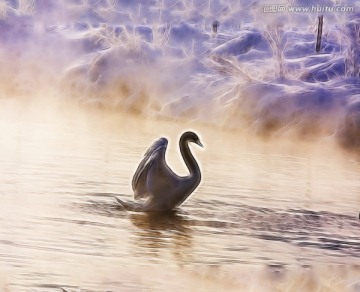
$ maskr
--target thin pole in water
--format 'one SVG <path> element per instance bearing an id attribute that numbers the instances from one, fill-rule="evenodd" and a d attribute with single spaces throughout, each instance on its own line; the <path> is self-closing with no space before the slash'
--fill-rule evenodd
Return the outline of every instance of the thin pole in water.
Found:
<path id="1" fill-rule="evenodd" d="M 213 36 L 216 36 L 218 31 L 219 23 L 216 19 L 212 24 L 212 32 Z"/>
<path id="2" fill-rule="evenodd" d="M 323 25 L 323 15 L 322 15 L 318 17 L 318 24 L 317 37 L 316 48 L 316 52 L 320 52 L 321 46 L 322 31 Z"/>

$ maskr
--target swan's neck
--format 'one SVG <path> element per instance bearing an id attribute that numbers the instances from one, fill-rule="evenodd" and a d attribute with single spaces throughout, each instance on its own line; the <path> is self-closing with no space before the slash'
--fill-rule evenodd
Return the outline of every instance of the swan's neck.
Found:
<path id="1" fill-rule="evenodd" d="M 180 139 L 179 146 L 180 144 L 180 151 L 186 165 L 189 170 L 190 174 L 190 176 L 198 178 L 200 178 L 201 174 L 200 169 L 197 162 L 196 161 L 189 148 L 189 146 L 188 141 L 187 141 L 184 139 Z"/>

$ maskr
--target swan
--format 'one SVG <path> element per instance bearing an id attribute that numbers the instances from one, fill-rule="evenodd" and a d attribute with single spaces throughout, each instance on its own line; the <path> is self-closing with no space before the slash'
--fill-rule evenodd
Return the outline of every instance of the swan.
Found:
<path id="1" fill-rule="evenodd" d="M 187 198 L 197 187 L 201 180 L 201 172 L 199 166 L 189 148 L 189 143 L 194 143 L 203 147 L 198 136 L 194 132 L 188 131 L 183 133 L 179 141 L 180 152 L 189 171 L 189 176 L 180 177 L 170 169 L 165 160 L 165 154 L 167 147 L 169 141 L 165 138 L 161 138 L 154 142 L 151 147 L 147 150 L 134 175 L 132 181 L 132 188 L 134 192 L 134 198 L 137 200 L 143 198 L 148 200 L 143 203 L 124 202 L 115 196 L 116 200 L 126 209 L 132 211 L 141 211 L 145 212 L 158 211 L 170 211 L 182 204 Z"/>

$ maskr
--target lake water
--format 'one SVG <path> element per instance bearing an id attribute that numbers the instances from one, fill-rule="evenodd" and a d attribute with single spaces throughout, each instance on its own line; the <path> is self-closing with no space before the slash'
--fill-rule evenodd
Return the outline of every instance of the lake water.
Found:
<path id="1" fill-rule="evenodd" d="M 1 194 L 0 217 L 0 290 L 5 291 L 296 291 L 360 291 L 360 222 L 358 218 L 360 207 L 360 163 L 340 152 L 333 144 L 331 138 L 309 143 L 293 140 L 262 141 L 239 132 L 227 132 L 189 122 L 156 121 L 107 110 L 99 110 L 66 104 L 5 100 L 0 100 L 0 190 Z M 128 212 L 120 208 L 113 197 L 117 195 L 128 200 L 132 199 L 131 182 L 132 176 L 146 149 L 160 136 L 166 136 L 170 140 L 167 156 L 168 163 L 180 174 L 186 174 L 186 169 L 180 158 L 178 139 L 182 132 L 189 129 L 196 130 L 206 148 L 191 147 L 203 173 L 202 184 L 175 213 L 160 215 Z"/>

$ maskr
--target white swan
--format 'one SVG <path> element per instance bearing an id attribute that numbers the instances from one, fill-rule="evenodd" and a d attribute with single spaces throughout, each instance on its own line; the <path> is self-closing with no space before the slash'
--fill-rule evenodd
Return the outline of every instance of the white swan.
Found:
<path id="1" fill-rule="evenodd" d="M 165 160 L 165 154 L 168 143 L 167 138 L 161 138 L 154 143 L 146 152 L 133 177 L 132 184 L 135 199 L 146 198 L 148 199 L 144 204 L 138 203 L 125 202 L 116 197 L 117 200 L 125 209 L 133 211 L 170 211 L 182 204 L 187 198 L 197 187 L 201 180 L 201 172 L 199 167 L 189 148 L 189 143 L 192 142 L 203 147 L 197 135 L 193 132 L 187 131 L 181 137 L 179 143 L 181 154 L 190 173 L 188 176 L 181 177 L 176 174 L 170 169 Z"/>

